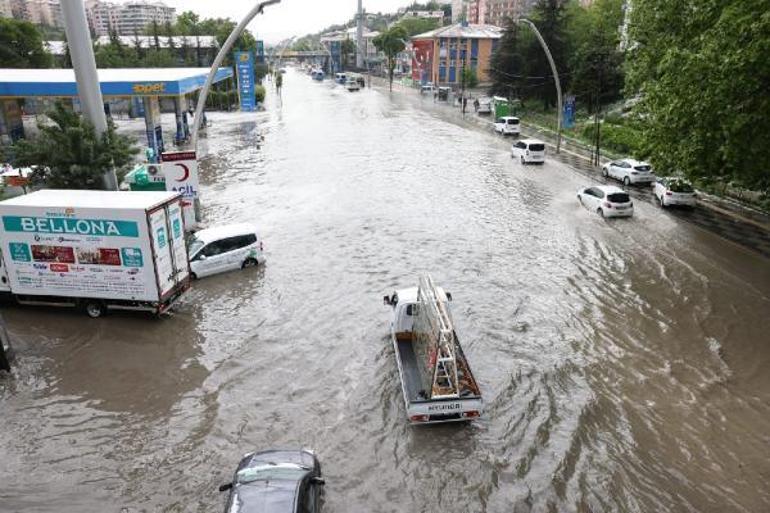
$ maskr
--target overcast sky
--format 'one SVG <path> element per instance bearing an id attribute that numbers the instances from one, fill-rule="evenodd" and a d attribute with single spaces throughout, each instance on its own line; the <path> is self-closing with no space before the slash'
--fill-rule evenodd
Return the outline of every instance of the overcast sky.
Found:
<path id="1" fill-rule="evenodd" d="M 273 43 L 292 36 L 300 36 L 318 31 L 330 25 L 347 21 L 354 15 L 357 8 L 357 0 L 282 0 L 279 4 L 267 7 L 264 14 L 256 17 L 248 27 L 258 38 Z M 257 2 L 256 0 L 164 0 L 166 4 L 175 7 L 178 14 L 186 10 L 191 10 L 204 17 L 227 17 L 239 22 Z M 410 5 L 413 0 L 363 0 L 363 7 L 368 12 L 394 12 L 400 7 Z"/>

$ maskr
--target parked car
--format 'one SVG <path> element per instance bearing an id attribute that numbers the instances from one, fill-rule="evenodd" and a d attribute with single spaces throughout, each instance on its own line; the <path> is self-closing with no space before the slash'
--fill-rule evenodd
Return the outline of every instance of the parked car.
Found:
<path id="1" fill-rule="evenodd" d="M 451 88 L 449 87 L 438 87 L 435 93 L 436 97 L 439 101 L 448 101 L 450 93 L 451 93 Z"/>
<path id="2" fill-rule="evenodd" d="M 348 76 L 346 80 L 346 89 L 351 92 L 360 90 L 360 85 L 357 78 L 354 76 Z"/>
<path id="3" fill-rule="evenodd" d="M 494 124 L 495 132 L 500 133 L 503 135 L 514 135 L 518 136 L 520 133 L 520 122 L 519 118 L 511 116 L 502 116 L 504 117 L 497 118 Z"/>
<path id="4" fill-rule="evenodd" d="M 511 154 L 512 158 L 519 158 L 522 164 L 533 163 L 543 164 L 545 155 L 545 146 L 544 142 L 534 139 L 523 139 L 516 142 L 512 145 Z"/>
<path id="5" fill-rule="evenodd" d="M 230 491 L 224 513 L 249 513 L 253 512 L 276 513 L 321 513 L 324 480 L 321 474 L 321 466 L 316 456 L 311 450 L 270 450 L 246 454 L 241 460 L 231 482 L 219 486 L 219 492 Z"/>
<path id="6" fill-rule="evenodd" d="M 265 263 L 263 252 L 263 244 L 252 224 L 242 223 L 209 228 L 201 230 L 195 233 L 188 243 L 191 275 L 194 279 L 232 270 L 255 266 Z"/>
<path id="7" fill-rule="evenodd" d="M 675 205 L 691 207 L 695 207 L 696 203 L 696 193 L 690 182 L 681 178 L 675 177 L 658 177 L 653 185 L 653 194 L 659 202 L 662 208 Z"/>
<path id="8" fill-rule="evenodd" d="M 614 186 L 595 186 L 591 187 L 578 189 L 577 197 L 581 204 L 590 210 L 596 212 L 603 217 L 629 217 L 633 215 L 633 203 L 627 193 L 618 187 Z"/>
<path id="9" fill-rule="evenodd" d="M 434 90 L 434 86 L 432 82 L 428 82 L 420 86 L 420 93 L 423 94 L 429 93 L 427 94 L 432 94 Z"/>
<path id="10" fill-rule="evenodd" d="M 654 182 L 656 178 L 653 172 L 650 164 L 632 159 L 622 159 L 606 163 L 602 167 L 602 172 L 604 177 L 611 177 L 621 181 L 627 186 L 631 184 L 644 183 L 650 183 Z"/>
<path id="11" fill-rule="evenodd" d="M 474 109 L 479 115 L 484 114 L 491 114 L 492 110 L 492 99 L 488 97 L 481 97 L 474 100 Z"/>

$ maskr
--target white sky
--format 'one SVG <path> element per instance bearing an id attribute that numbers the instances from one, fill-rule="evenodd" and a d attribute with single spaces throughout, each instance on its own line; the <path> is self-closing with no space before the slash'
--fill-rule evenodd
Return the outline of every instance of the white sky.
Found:
<path id="1" fill-rule="evenodd" d="M 301 36 L 321 30 L 329 25 L 343 23 L 353 17 L 357 8 L 357 0 L 281 0 L 281 3 L 267 7 L 262 15 L 257 16 L 248 27 L 258 39 L 263 39 L 269 43 L 275 43 L 292 36 Z M 204 17 L 221 17 L 233 19 L 237 24 L 259 0 L 163 0 L 166 4 L 176 8 L 178 14 L 187 10 L 193 11 Z M 410 5 L 413 0 L 363 0 L 363 8 L 368 12 L 395 12 L 398 8 Z"/>

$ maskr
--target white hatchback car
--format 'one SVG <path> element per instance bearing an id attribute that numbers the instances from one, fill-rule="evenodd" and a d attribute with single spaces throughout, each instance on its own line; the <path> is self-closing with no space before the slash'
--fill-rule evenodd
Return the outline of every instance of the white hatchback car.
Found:
<path id="1" fill-rule="evenodd" d="M 650 164 L 632 159 L 622 159 L 607 163 L 602 166 L 602 174 L 606 177 L 611 177 L 621 181 L 626 185 L 641 183 L 651 183 L 655 181 L 656 177 Z"/>
<path id="2" fill-rule="evenodd" d="M 629 217 L 633 215 L 633 203 L 627 193 L 618 187 L 612 186 L 598 186 L 583 188 L 578 190 L 577 197 L 581 204 L 590 210 L 598 213 L 603 217 Z"/>
<path id="3" fill-rule="evenodd" d="M 533 163 L 543 164 L 545 155 L 545 144 L 541 141 L 534 139 L 523 139 L 516 142 L 512 145 L 511 154 L 512 158 L 519 158 L 522 164 Z"/>
<path id="4" fill-rule="evenodd" d="M 520 135 L 520 122 L 519 118 L 511 116 L 505 116 L 496 119 L 494 125 L 495 132 L 500 133 L 503 135 Z"/>
<path id="5" fill-rule="evenodd" d="M 194 279 L 232 270 L 259 265 L 265 262 L 263 254 L 263 243 L 257 234 L 254 225 L 245 223 L 208 228 L 196 232 L 188 242 L 188 252 L 190 264 L 191 275 Z"/>
<path id="6" fill-rule="evenodd" d="M 663 208 L 674 205 L 691 207 L 695 207 L 696 203 L 696 194 L 690 182 L 681 178 L 673 177 L 662 177 L 657 179 L 653 185 L 653 194 Z"/>

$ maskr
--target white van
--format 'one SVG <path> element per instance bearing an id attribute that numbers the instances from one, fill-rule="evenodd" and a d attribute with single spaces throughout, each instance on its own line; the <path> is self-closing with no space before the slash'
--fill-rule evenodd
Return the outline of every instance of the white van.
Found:
<path id="1" fill-rule="evenodd" d="M 232 270 L 255 266 L 266 262 L 263 253 L 263 245 L 253 225 L 246 223 L 242 223 L 209 228 L 197 231 L 188 242 L 191 275 L 194 279 Z"/>
<path id="2" fill-rule="evenodd" d="M 512 145 L 511 154 L 512 158 L 519 158 L 522 164 L 533 163 L 544 164 L 545 148 L 545 144 L 541 141 L 534 139 L 523 139 L 516 142 Z"/>
<path id="3" fill-rule="evenodd" d="M 494 125 L 495 131 L 504 135 L 514 135 L 518 136 L 520 133 L 520 122 L 519 118 L 511 116 L 505 116 L 496 119 Z"/>

